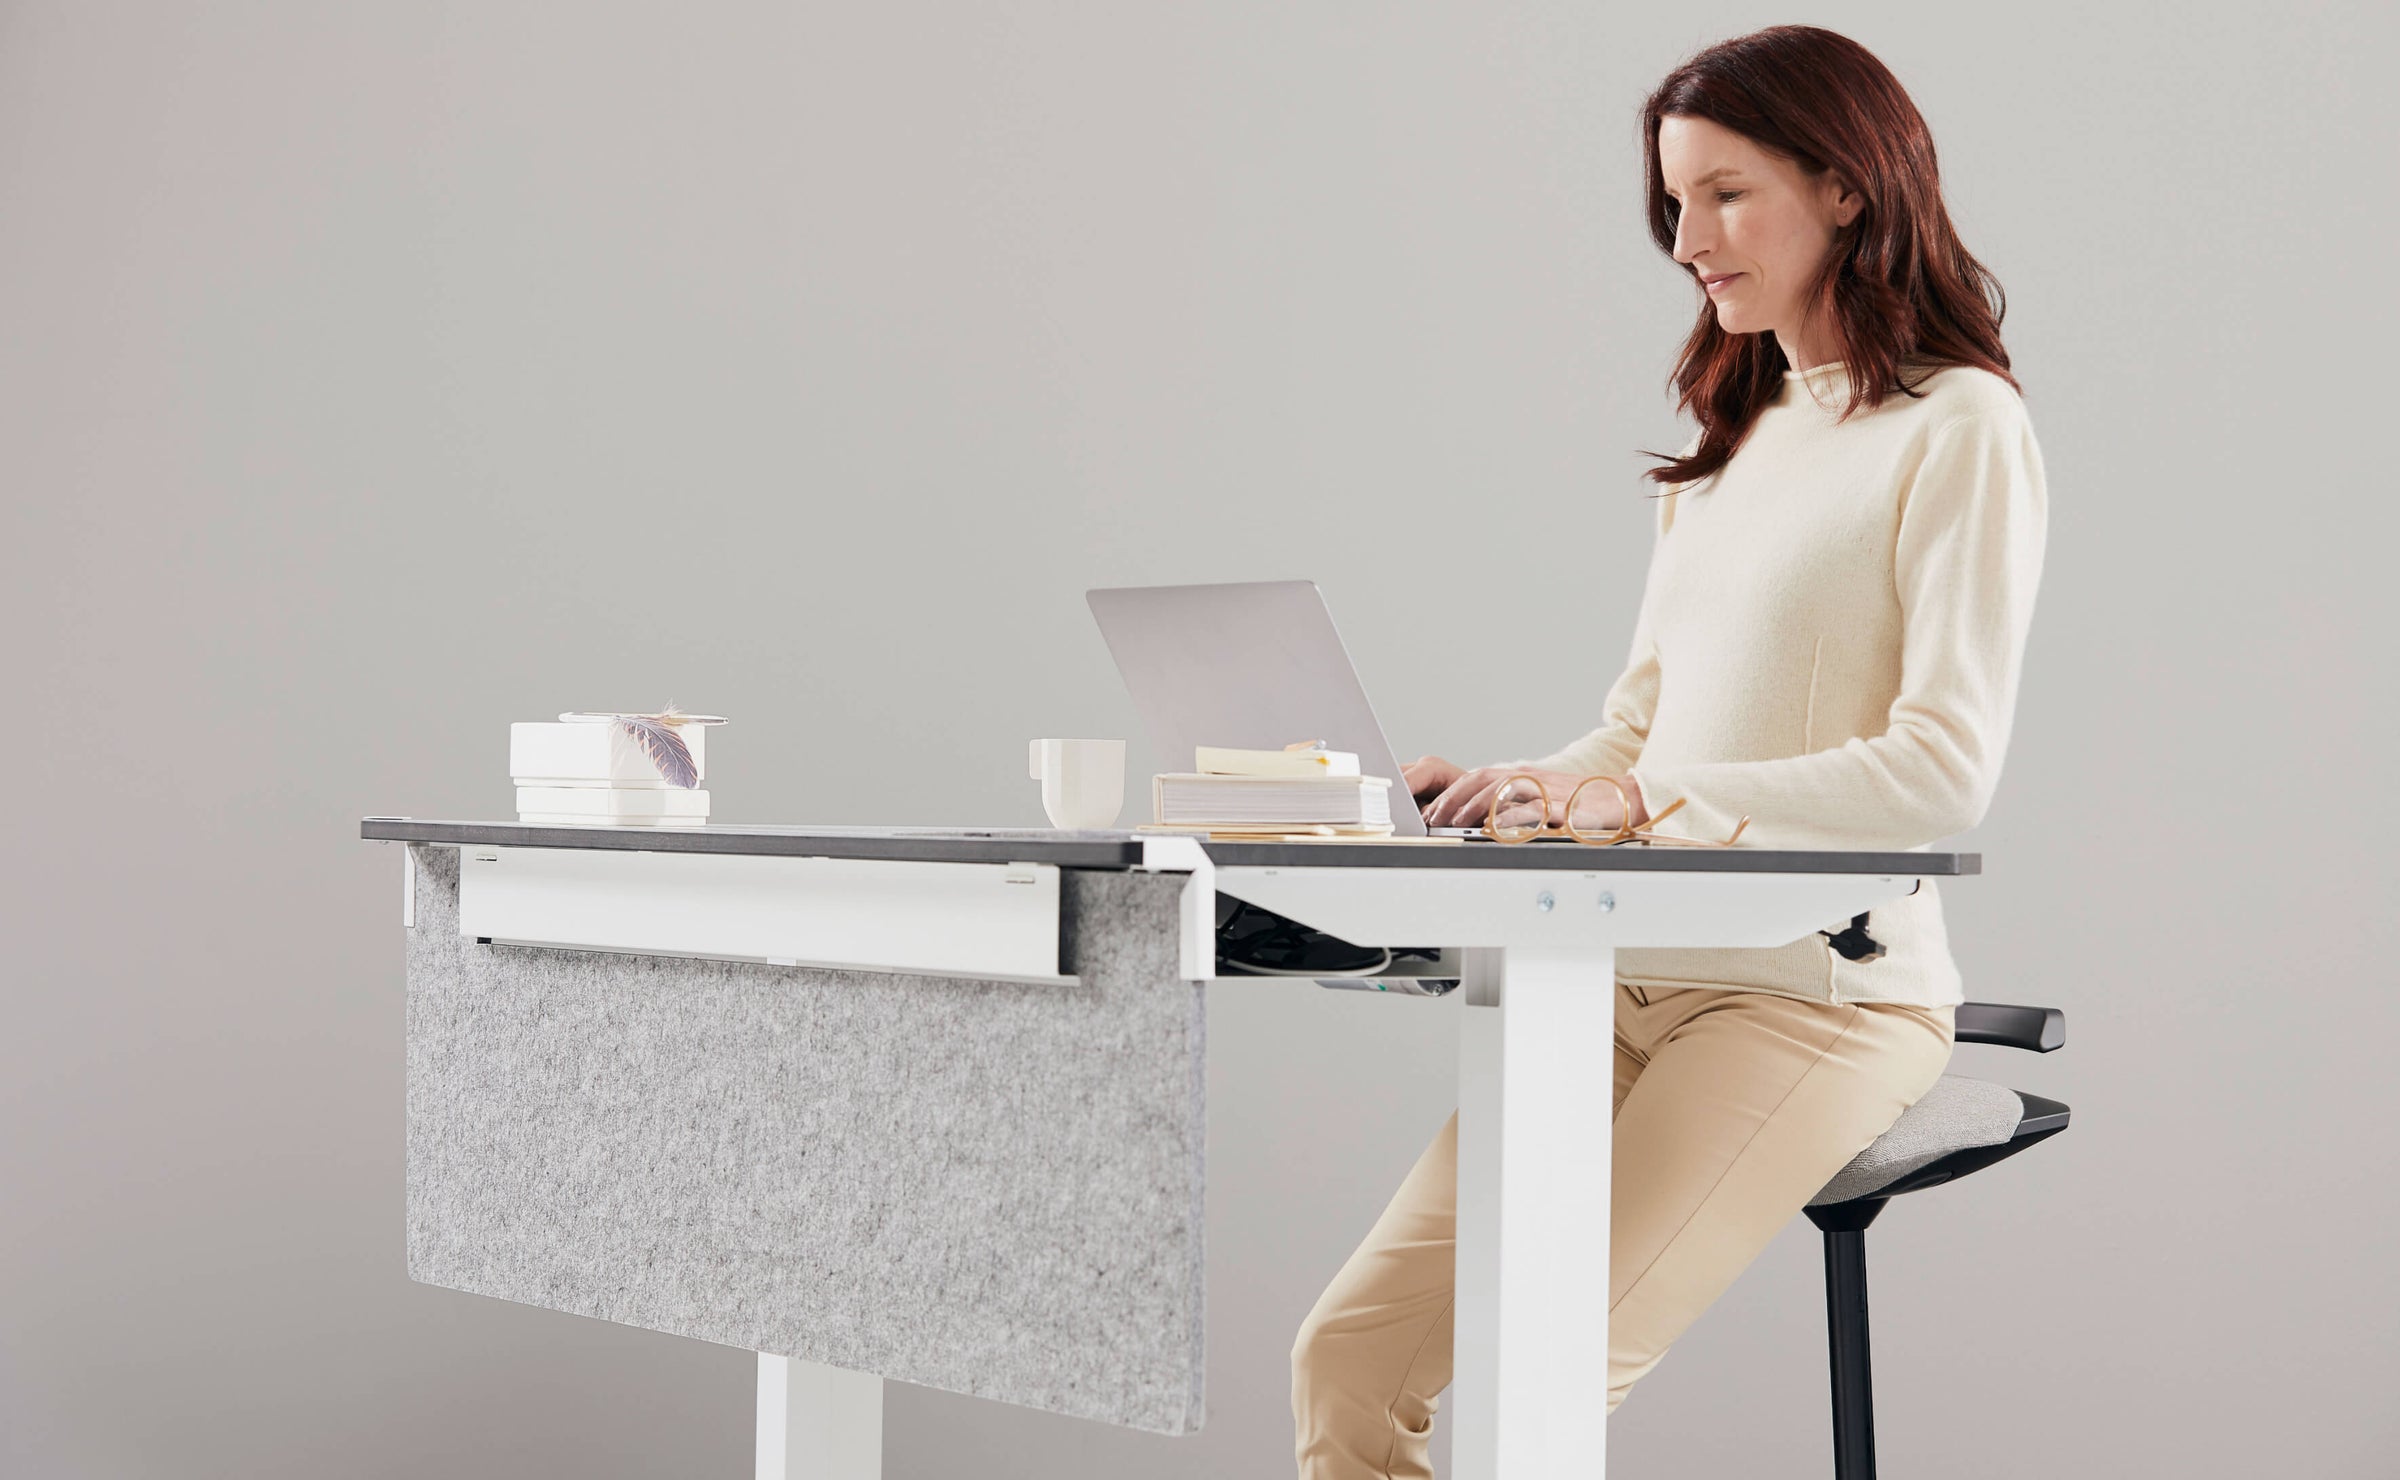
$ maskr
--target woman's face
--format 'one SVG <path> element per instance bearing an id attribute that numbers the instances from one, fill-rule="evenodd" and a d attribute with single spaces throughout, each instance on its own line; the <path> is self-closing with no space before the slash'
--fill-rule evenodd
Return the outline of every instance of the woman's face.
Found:
<path id="1" fill-rule="evenodd" d="M 1837 230 L 1854 220 L 1865 203 L 1830 171 L 1812 178 L 1793 162 L 1771 154 L 1746 137 L 1707 119 L 1671 115 L 1661 120 L 1658 143 L 1663 188 L 1680 203 L 1673 258 L 1695 270 L 1715 308 L 1720 327 L 1731 334 L 1774 332 L 1792 366 L 1806 369 L 1831 356 L 1819 351 L 1817 326 L 1799 323 L 1805 294 L 1832 245 Z"/>

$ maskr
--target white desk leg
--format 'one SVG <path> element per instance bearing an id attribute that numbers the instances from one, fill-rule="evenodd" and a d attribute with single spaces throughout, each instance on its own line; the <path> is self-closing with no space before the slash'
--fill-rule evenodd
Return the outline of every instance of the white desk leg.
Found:
<path id="1" fill-rule="evenodd" d="M 1570 1475 L 1600 1480 L 1604 1473 L 1614 1000 L 1613 951 L 1508 949 L 1467 952 L 1462 1017 L 1452 1467 L 1456 1480 L 1531 1480 Z"/>
<path id="2" fill-rule="evenodd" d="M 882 1470 L 882 1378 L 761 1352 L 758 1361 L 756 1480 L 878 1480 Z"/>

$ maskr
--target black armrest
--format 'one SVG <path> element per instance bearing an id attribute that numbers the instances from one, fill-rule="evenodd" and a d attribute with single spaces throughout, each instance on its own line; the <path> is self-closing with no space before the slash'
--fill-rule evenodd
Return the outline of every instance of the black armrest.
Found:
<path id="1" fill-rule="evenodd" d="M 1955 1008 L 1955 1042 L 1991 1044 L 2047 1053 L 2064 1046 L 2064 1015 L 2061 1009 L 1988 1003 L 1967 1002 Z"/>

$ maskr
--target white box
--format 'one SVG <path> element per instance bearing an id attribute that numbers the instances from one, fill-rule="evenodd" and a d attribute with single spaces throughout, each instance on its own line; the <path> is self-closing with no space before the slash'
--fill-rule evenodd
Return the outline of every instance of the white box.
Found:
<path id="1" fill-rule="evenodd" d="M 710 795 L 705 789 L 580 787 L 576 788 L 520 787 L 515 792 L 519 814 L 567 815 L 595 821 L 625 821 L 670 819 L 703 821 L 710 812 Z"/>
<path id="2" fill-rule="evenodd" d="M 707 819 L 700 817 L 682 817 L 672 816 L 653 818 L 631 817 L 616 818 L 571 814 L 519 813 L 519 822 L 526 825 L 661 828 L 698 828 L 707 826 Z"/>
<path id="3" fill-rule="evenodd" d="M 518 722 L 510 726 L 510 774 L 519 785 L 558 787 L 672 788 L 638 740 L 619 722 Z M 685 724 L 674 729 L 692 756 L 698 782 L 706 782 L 705 736 L 712 726 Z"/>

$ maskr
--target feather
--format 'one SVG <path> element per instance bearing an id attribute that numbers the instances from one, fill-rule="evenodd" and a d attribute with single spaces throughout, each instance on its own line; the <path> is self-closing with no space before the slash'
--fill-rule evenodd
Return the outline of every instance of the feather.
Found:
<path id="1" fill-rule="evenodd" d="M 671 701 L 661 713 L 647 714 L 601 711 L 573 711 L 560 715 L 561 721 L 612 721 L 622 724 L 652 762 L 661 777 L 674 786 L 686 789 L 696 788 L 700 777 L 687 745 L 676 731 L 682 724 L 724 724 L 723 717 L 687 714 Z"/>
<path id="2" fill-rule="evenodd" d="M 674 786 L 687 789 L 696 787 L 698 779 L 696 766 L 684 741 L 662 717 L 640 716 L 619 716 L 627 730 L 642 747 L 662 777 Z"/>

